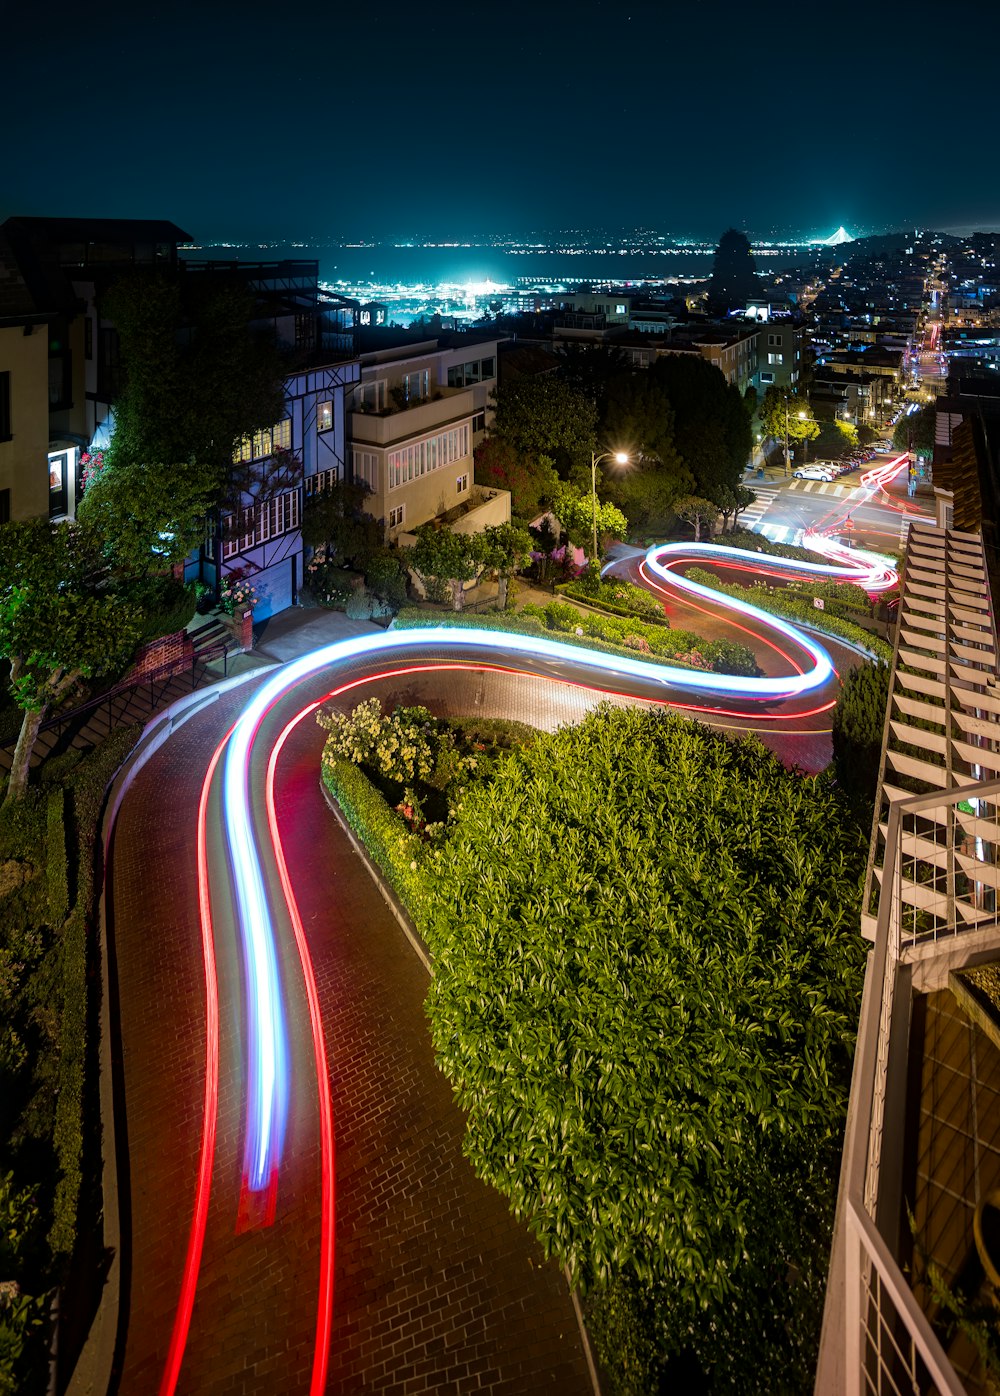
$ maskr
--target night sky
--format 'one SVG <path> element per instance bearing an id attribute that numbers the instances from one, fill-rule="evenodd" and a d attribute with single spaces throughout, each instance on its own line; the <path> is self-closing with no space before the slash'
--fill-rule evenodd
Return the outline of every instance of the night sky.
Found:
<path id="1" fill-rule="evenodd" d="M 203 239 L 467 237 L 486 232 L 635 227 L 712 237 L 732 223 L 762 238 L 773 232 L 925 226 L 1000 226 L 1000 147 L 991 67 L 1000 37 L 1000 4 L 982 0 L 951 6 L 883 0 L 831 4 L 624 0 L 393 3 L 302 0 L 262 8 L 215 0 L 196 5 L 38 3 L 2 3 L 6 136 L 0 214 L 166 217 Z"/>

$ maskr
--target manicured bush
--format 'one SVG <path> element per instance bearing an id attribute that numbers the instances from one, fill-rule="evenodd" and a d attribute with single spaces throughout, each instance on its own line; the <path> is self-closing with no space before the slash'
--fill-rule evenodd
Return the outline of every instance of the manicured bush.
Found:
<path id="1" fill-rule="evenodd" d="M 62 998 L 59 1036 L 58 1083 L 53 1139 L 59 1174 L 53 1206 L 53 1218 L 48 1240 L 55 1258 L 70 1256 L 78 1233 L 78 1206 L 82 1179 L 83 1107 L 87 1053 L 88 988 L 88 929 L 93 927 L 96 909 L 95 863 L 99 855 L 100 824 L 107 788 L 141 734 L 141 726 L 136 725 L 115 729 L 101 745 L 83 759 L 68 778 L 71 801 L 71 827 L 77 852 L 77 892 L 75 904 L 62 932 Z"/>
<path id="2" fill-rule="evenodd" d="M 347 822 L 362 840 L 368 852 L 408 911 L 419 930 L 423 931 L 426 884 L 420 870 L 426 846 L 419 836 L 411 831 L 405 820 L 389 807 L 382 795 L 357 765 L 346 759 L 323 755 L 322 780 L 337 802 Z"/>
<path id="3" fill-rule="evenodd" d="M 838 784 L 857 805 L 870 812 L 875 796 L 880 768 L 882 741 L 889 696 L 891 671 L 887 665 L 880 664 L 857 667 L 844 676 L 832 723 L 833 762 Z"/>
<path id="4" fill-rule="evenodd" d="M 669 624 L 664 614 L 662 603 L 646 589 L 625 581 L 615 579 L 608 581 L 600 579 L 596 581 L 560 584 L 555 590 L 562 596 L 621 615 L 638 617 L 656 623 Z"/>
<path id="5" fill-rule="evenodd" d="M 648 1372 L 674 1354 L 692 1353 L 716 1390 L 746 1393 L 803 1390 L 814 1364 L 864 961 L 856 927 L 864 844 L 827 785 L 788 772 L 755 741 L 736 742 L 669 713 L 606 709 L 499 762 L 491 782 L 470 791 L 445 843 L 429 856 L 422 919 L 437 968 L 427 1003 L 437 1057 L 468 1114 L 466 1152 L 480 1176 L 497 1188 L 599 1307 L 606 1293 L 636 1334 L 635 1369 Z"/>
<path id="6" fill-rule="evenodd" d="M 652 664 L 686 668 L 712 669 L 718 672 L 748 674 L 760 673 L 750 648 L 731 641 L 707 641 L 695 634 L 665 626 L 661 627 L 597 612 L 579 612 L 560 601 L 542 607 L 529 603 L 513 616 L 503 613 L 433 616 L 425 611 L 405 609 L 397 615 L 394 625 L 399 628 L 416 628 L 440 625 L 463 625 L 520 634 L 541 634 L 554 631 L 573 646 L 617 655 L 636 647 L 626 645 L 626 636 L 641 637 L 650 648 L 642 657 Z"/>

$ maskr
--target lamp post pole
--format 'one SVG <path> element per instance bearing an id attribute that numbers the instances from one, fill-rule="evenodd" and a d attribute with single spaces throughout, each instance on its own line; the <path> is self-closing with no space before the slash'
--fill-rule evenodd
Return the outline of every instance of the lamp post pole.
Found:
<path id="1" fill-rule="evenodd" d="M 609 451 L 599 454 L 592 450 L 591 457 L 592 481 L 592 556 L 595 562 L 598 554 L 597 539 L 597 506 L 596 475 L 597 465 L 604 460 L 613 460 L 621 467 L 626 467 L 631 463 L 628 453 L 620 451 Z"/>
<path id="2" fill-rule="evenodd" d="M 786 478 L 790 475 L 789 442 L 789 432 L 788 401 L 787 396 L 784 399 L 785 432 L 784 433 L 784 457 Z"/>
<path id="3" fill-rule="evenodd" d="M 597 454 L 592 450 L 592 522 L 593 526 L 592 545 L 592 557 L 596 563 L 597 557 L 597 505 L 596 480 Z"/>

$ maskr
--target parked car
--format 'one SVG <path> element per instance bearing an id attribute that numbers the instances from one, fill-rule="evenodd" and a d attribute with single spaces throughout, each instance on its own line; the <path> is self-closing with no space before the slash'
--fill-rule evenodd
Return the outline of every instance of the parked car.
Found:
<path id="1" fill-rule="evenodd" d="M 832 469 L 815 465 L 810 465 L 794 470 L 794 478 L 808 480 L 829 482 L 833 480 L 834 476 Z"/>

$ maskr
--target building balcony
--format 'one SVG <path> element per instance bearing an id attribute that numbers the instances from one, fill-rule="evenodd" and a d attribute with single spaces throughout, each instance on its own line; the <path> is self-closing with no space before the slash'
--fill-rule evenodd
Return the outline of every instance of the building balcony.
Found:
<path id="1" fill-rule="evenodd" d="M 473 389 L 457 389 L 441 388 L 436 390 L 431 398 L 401 409 L 391 408 L 383 412 L 351 410 L 348 415 L 348 437 L 352 442 L 387 447 L 422 436 L 472 416 L 477 411 Z"/>

